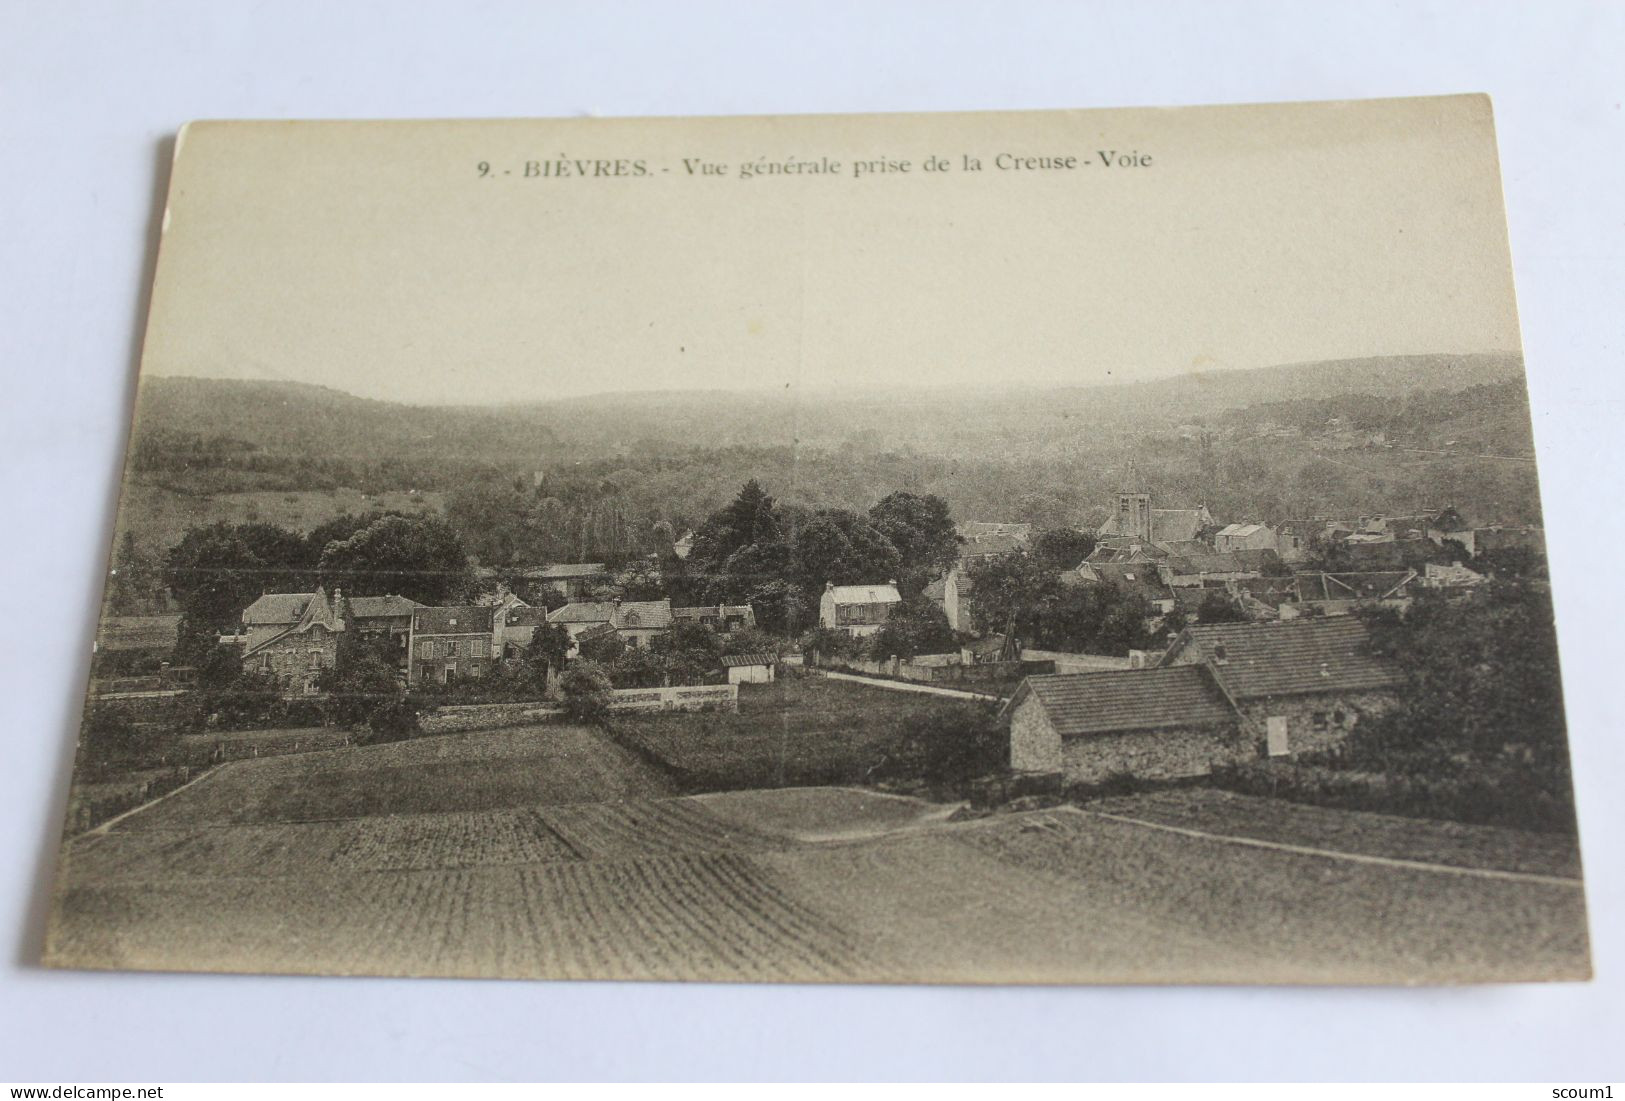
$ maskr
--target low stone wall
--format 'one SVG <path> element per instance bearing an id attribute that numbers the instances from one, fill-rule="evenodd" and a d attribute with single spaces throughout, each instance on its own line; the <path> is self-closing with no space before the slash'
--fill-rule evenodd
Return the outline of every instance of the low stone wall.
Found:
<path id="1" fill-rule="evenodd" d="M 548 721 L 562 715 L 562 710 L 554 705 L 531 701 L 530 702 L 444 706 L 420 716 L 420 728 L 424 734 L 435 734 L 490 729 Z"/>
<path id="2" fill-rule="evenodd" d="M 738 684 L 637 689 L 621 689 L 613 691 L 610 709 L 615 712 L 724 710 L 737 712 L 738 706 Z"/>
<path id="3" fill-rule="evenodd" d="M 1022 661 L 1052 661 L 1056 673 L 1067 674 L 1130 669 L 1131 665 L 1129 657 L 1060 652 L 1022 648 L 1021 655 Z"/>

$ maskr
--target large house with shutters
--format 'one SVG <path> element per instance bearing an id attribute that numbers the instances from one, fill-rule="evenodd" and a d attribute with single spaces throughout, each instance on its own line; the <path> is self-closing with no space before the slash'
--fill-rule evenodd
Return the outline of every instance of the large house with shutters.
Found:
<path id="1" fill-rule="evenodd" d="M 836 585 L 828 582 L 820 602 L 819 624 L 821 628 L 839 630 L 853 637 L 861 637 L 873 634 L 885 623 L 902 599 L 894 581 L 882 584 L 854 585 Z"/>
<path id="2" fill-rule="evenodd" d="M 497 609 L 490 606 L 421 607 L 414 611 L 411 619 L 409 679 L 410 684 L 450 684 L 462 679 L 476 679 L 486 674 L 498 659 L 495 631 Z"/>
<path id="3" fill-rule="evenodd" d="M 579 649 L 578 640 L 589 631 L 613 630 L 626 645 L 638 648 L 648 648 L 656 638 L 671 630 L 674 620 L 670 599 L 651 601 L 615 601 L 575 602 L 561 606 L 547 615 L 547 623 L 564 626 L 570 638 L 572 655 Z"/>

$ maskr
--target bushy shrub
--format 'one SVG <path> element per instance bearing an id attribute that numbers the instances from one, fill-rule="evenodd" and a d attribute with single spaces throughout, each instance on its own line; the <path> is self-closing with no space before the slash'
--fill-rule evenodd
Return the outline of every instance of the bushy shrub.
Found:
<path id="1" fill-rule="evenodd" d="M 568 716 L 578 721 L 586 722 L 597 721 L 608 713 L 612 687 L 608 672 L 600 665 L 588 659 L 578 659 L 573 661 L 560 679 L 563 707 Z"/>
<path id="2" fill-rule="evenodd" d="M 357 740 L 362 744 L 376 744 L 404 740 L 417 736 L 421 731 L 418 709 L 412 701 L 405 699 L 394 699 L 376 708 L 368 718 L 365 733 L 358 736 Z"/>
<path id="3" fill-rule="evenodd" d="M 899 720 L 898 749 L 875 769 L 875 778 L 891 780 L 921 780 L 958 790 L 977 778 L 1004 771 L 1008 764 L 1008 739 L 997 723 L 993 706 L 968 703 L 927 713 L 913 714 Z"/>

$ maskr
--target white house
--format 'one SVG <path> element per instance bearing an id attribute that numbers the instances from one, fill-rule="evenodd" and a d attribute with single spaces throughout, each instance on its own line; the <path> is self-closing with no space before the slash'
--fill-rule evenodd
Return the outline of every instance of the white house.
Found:
<path id="1" fill-rule="evenodd" d="M 860 637 L 876 633 L 902 599 L 894 581 L 882 584 L 854 585 L 836 585 L 827 582 L 820 604 L 820 627 L 841 630 L 854 637 Z"/>

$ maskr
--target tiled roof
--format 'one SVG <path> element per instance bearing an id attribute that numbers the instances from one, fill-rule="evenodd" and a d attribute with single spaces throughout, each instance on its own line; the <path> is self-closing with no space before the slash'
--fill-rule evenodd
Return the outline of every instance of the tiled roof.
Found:
<path id="1" fill-rule="evenodd" d="M 608 601 L 595 602 L 594 601 L 568 603 L 548 613 L 547 622 L 556 624 L 609 623 L 612 615 L 613 603 Z"/>
<path id="2" fill-rule="evenodd" d="M 98 648 L 104 651 L 124 651 L 146 649 L 171 649 L 176 643 L 180 615 L 160 615 L 156 616 L 108 616 L 102 620 L 97 640 Z"/>
<path id="3" fill-rule="evenodd" d="M 962 521 L 956 525 L 957 534 L 966 539 L 975 539 L 993 535 L 1007 535 L 1023 541 L 1030 537 L 1032 529 L 1031 523 Z"/>
<path id="4" fill-rule="evenodd" d="M 413 611 L 413 631 L 418 634 L 464 634 L 491 633 L 493 626 L 495 609 L 489 606 L 440 606 L 419 608 Z"/>
<path id="5" fill-rule="evenodd" d="M 885 604 L 901 602 L 901 597 L 894 584 L 878 584 L 876 585 L 835 585 L 831 591 L 835 604 Z"/>
<path id="6" fill-rule="evenodd" d="M 408 616 L 415 610 L 425 606 L 420 603 L 395 594 L 379 597 L 352 597 L 348 599 L 351 614 L 358 618 L 375 618 Z"/>
<path id="7" fill-rule="evenodd" d="M 1003 534 L 978 536 L 967 540 L 959 547 L 959 557 L 1004 555 L 1013 553 L 1023 548 L 1024 542 L 1013 535 Z"/>
<path id="8" fill-rule="evenodd" d="M 1279 561 L 1279 556 L 1275 551 L 1266 549 L 1246 549 L 1222 553 L 1213 553 L 1175 557 L 1167 560 L 1163 565 L 1171 574 L 1182 575 L 1251 572 L 1260 572 L 1267 566 Z"/>
<path id="9" fill-rule="evenodd" d="M 674 620 L 669 598 L 656 601 L 622 602 L 618 605 L 612 605 L 613 611 L 610 621 L 619 629 L 636 629 L 669 628 Z"/>
<path id="10" fill-rule="evenodd" d="M 1050 722 L 1062 738 L 1199 725 L 1218 725 L 1235 721 L 1235 715 L 1202 666 L 1178 667 L 1032 676 L 1022 683 L 1041 703 Z"/>
<path id="11" fill-rule="evenodd" d="M 1235 698 L 1242 699 L 1332 691 L 1359 691 L 1396 687 L 1404 678 L 1397 666 L 1368 652 L 1369 636 L 1363 623 L 1352 616 L 1321 619 L 1302 619 L 1273 623 L 1229 624 L 1200 624 L 1189 626 L 1162 659 L 1166 664 L 1190 647 L 1202 659 L 1213 661 L 1220 676 Z"/>
<path id="12" fill-rule="evenodd" d="M 1168 599 L 1171 594 L 1167 586 L 1163 584 L 1155 563 L 1104 563 L 1091 567 L 1103 582 L 1137 592 L 1145 598 L 1153 600 Z"/>
<path id="13" fill-rule="evenodd" d="M 720 617 L 755 617 L 751 604 L 723 605 L 672 607 L 671 613 L 674 620 L 692 620 L 696 621 L 705 616 Z"/>
<path id="14" fill-rule="evenodd" d="M 764 652 L 723 655 L 720 663 L 727 668 L 742 666 L 771 665 L 775 664 L 778 660 L 775 654 Z"/>
<path id="15" fill-rule="evenodd" d="M 618 629 L 646 629 L 671 627 L 673 616 L 669 600 L 637 602 L 624 602 L 618 605 L 611 601 L 589 602 L 572 602 L 554 610 L 547 618 L 548 623 L 578 624 L 585 623 L 607 623 Z"/>
<path id="16" fill-rule="evenodd" d="M 511 627 L 537 626 L 547 622 L 547 613 L 545 608 L 521 605 L 509 607 L 505 620 L 506 624 Z"/>

